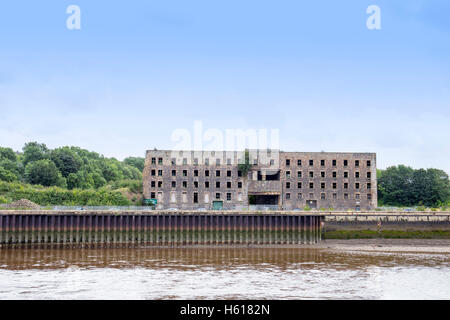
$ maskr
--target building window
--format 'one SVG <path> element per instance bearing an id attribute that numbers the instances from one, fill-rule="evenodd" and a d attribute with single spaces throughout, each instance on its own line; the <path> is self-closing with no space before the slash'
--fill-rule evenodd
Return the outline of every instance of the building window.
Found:
<path id="1" fill-rule="evenodd" d="M 274 165 L 274 160 L 272 159 L 270 159 L 270 164 L 271 166 Z"/>
<path id="2" fill-rule="evenodd" d="M 231 188 L 232 184 L 229 180 L 227 183 L 227 188 Z"/>
<path id="3" fill-rule="evenodd" d="M 314 161 L 313 160 L 309 160 L 309 166 L 313 166 L 314 165 Z"/>
<path id="4" fill-rule="evenodd" d="M 156 164 L 156 159 L 157 158 L 153 157 L 151 159 L 151 164 Z"/>
<path id="5" fill-rule="evenodd" d="M 372 199 L 372 195 L 371 194 L 367 194 L 367 199 L 370 200 Z"/>
<path id="6" fill-rule="evenodd" d="M 367 172 L 367 178 L 369 178 L 370 180 L 371 176 L 371 172 Z"/>
<path id="7" fill-rule="evenodd" d="M 355 174 L 355 178 L 359 178 L 360 176 L 360 172 L 356 171 Z"/>
<path id="8" fill-rule="evenodd" d="M 242 182 L 239 181 L 238 184 L 238 188 L 242 188 Z"/>
<path id="9" fill-rule="evenodd" d="M 348 160 L 343 160 L 343 164 L 345 168 L 346 167 L 348 166 Z"/>
<path id="10" fill-rule="evenodd" d="M 183 158 L 183 163 L 182 161 L 183 165 L 187 165 L 187 158 Z"/>
<path id="11" fill-rule="evenodd" d="M 290 166 L 290 159 L 286 159 L 286 166 Z"/>
<path id="12" fill-rule="evenodd" d="M 163 174 L 163 170 L 158 170 L 158 176 L 162 176 Z"/>
<path id="13" fill-rule="evenodd" d="M 217 158 L 216 161 L 216 165 L 219 166 L 220 164 L 220 158 Z"/>
<path id="14" fill-rule="evenodd" d="M 314 183 L 312 182 L 309 183 L 309 188 L 312 189 L 314 188 Z"/>
<path id="15" fill-rule="evenodd" d="M 231 170 L 227 170 L 227 177 L 231 177 L 232 175 L 232 174 Z"/>
<path id="16" fill-rule="evenodd" d="M 367 160 L 367 167 L 370 167 L 371 165 L 371 161 L 369 160 Z"/>
<path id="17" fill-rule="evenodd" d="M 321 193 L 321 199 L 324 200 L 325 200 L 325 193 Z"/>
<path id="18" fill-rule="evenodd" d="M 312 178 L 314 177 L 314 172 L 313 171 L 309 171 L 309 177 Z"/>
<path id="19" fill-rule="evenodd" d="M 336 200 L 337 198 L 337 194 L 335 193 L 333 193 L 333 200 Z"/>
<path id="20" fill-rule="evenodd" d="M 231 193 L 227 193 L 227 201 L 231 201 Z"/>
<path id="21" fill-rule="evenodd" d="M 344 193 L 344 200 L 348 200 L 348 193 Z"/>
<path id="22" fill-rule="evenodd" d="M 302 183 L 300 182 L 297 183 L 297 188 L 300 189 L 302 188 Z"/>
<path id="23" fill-rule="evenodd" d="M 348 183 L 344 183 L 344 189 L 348 189 Z"/>
<path id="24" fill-rule="evenodd" d="M 337 187 L 337 183 L 333 183 L 332 186 L 333 189 L 336 189 Z"/>
<path id="25" fill-rule="evenodd" d="M 205 158 L 205 165 L 207 165 L 208 167 L 209 163 L 209 158 Z"/>
<path id="26" fill-rule="evenodd" d="M 337 160 L 333 159 L 335 160 L 332 160 L 332 166 L 334 166 L 334 168 L 337 164 Z"/>
<path id="27" fill-rule="evenodd" d="M 198 203 L 198 194 L 199 193 L 195 192 L 193 194 L 193 203 Z"/>
<path id="28" fill-rule="evenodd" d="M 171 182 L 172 188 L 176 188 L 176 181 L 173 181 Z"/>
<path id="29" fill-rule="evenodd" d="M 367 189 L 371 189 L 371 183 L 367 183 Z"/>
<path id="30" fill-rule="evenodd" d="M 286 199 L 290 199 L 290 193 L 286 193 Z"/>
<path id="31" fill-rule="evenodd" d="M 161 165 L 163 164 L 163 158 L 158 158 L 158 164 Z"/>
<path id="32" fill-rule="evenodd" d="M 302 173 L 303 172 L 299 171 L 297 173 L 298 178 L 301 178 L 302 177 Z"/>
<path id="33" fill-rule="evenodd" d="M 198 165 L 198 158 L 194 158 L 194 165 Z"/>
<path id="34" fill-rule="evenodd" d="M 194 181 L 194 188 L 198 188 L 198 181 Z"/>
<path id="35" fill-rule="evenodd" d="M 325 160 L 321 160 L 321 166 L 325 166 Z"/>
<path id="36" fill-rule="evenodd" d="M 325 189 L 325 182 L 321 182 L 321 189 Z"/>
<path id="37" fill-rule="evenodd" d="M 355 194 L 355 199 L 358 200 L 360 199 L 360 194 L 358 193 Z"/>
<path id="38" fill-rule="evenodd" d="M 324 178 L 325 178 L 325 171 L 321 171 L 321 177 Z"/>
<path id="39" fill-rule="evenodd" d="M 172 166 L 176 165 L 176 158 L 172 158 L 171 161 Z"/>
<path id="40" fill-rule="evenodd" d="M 162 188 L 162 181 L 158 181 L 158 188 Z"/>
<path id="41" fill-rule="evenodd" d="M 156 195 L 155 197 L 155 192 L 151 192 L 151 196 L 150 197 L 151 199 L 155 199 Z"/>
<path id="42" fill-rule="evenodd" d="M 301 159 L 297 160 L 297 165 L 300 166 L 302 165 L 302 161 L 300 160 Z"/>
<path id="43" fill-rule="evenodd" d="M 216 177 L 220 177 L 220 170 L 216 170 Z"/>
<path id="44" fill-rule="evenodd" d="M 155 181 L 151 181 L 151 186 L 152 188 L 156 187 L 156 182 Z"/>
<path id="45" fill-rule="evenodd" d="M 198 177 L 198 170 L 194 170 L 194 176 Z"/>
<path id="46" fill-rule="evenodd" d="M 286 188 L 289 189 L 290 187 L 290 182 L 286 182 Z"/>
<path id="47" fill-rule="evenodd" d="M 348 178 L 348 173 L 346 170 L 344 173 L 344 178 Z"/>
<path id="48" fill-rule="evenodd" d="M 238 170 L 238 177 L 241 177 L 242 175 L 242 171 Z"/>
<path id="49" fill-rule="evenodd" d="M 183 188 L 187 188 L 187 181 L 182 181 L 182 186 Z"/>
<path id="50" fill-rule="evenodd" d="M 187 170 L 183 170 L 182 173 L 182 174 L 185 178 L 187 175 Z"/>
<path id="51" fill-rule="evenodd" d="M 220 181 L 216 181 L 216 188 L 220 188 Z"/>
<path id="52" fill-rule="evenodd" d="M 220 193 L 216 193 L 216 199 L 220 199 L 221 194 Z"/>
<path id="53" fill-rule="evenodd" d="M 332 177 L 335 178 L 337 177 L 337 172 L 335 171 L 332 172 Z"/>
<path id="54" fill-rule="evenodd" d="M 205 188 L 209 188 L 209 181 L 205 181 Z"/>
<path id="55" fill-rule="evenodd" d="M 302 198 L 302 193 L 298 193 L 298 200 L 301 200 Z"/>
<path id="56" fill-rule="evenodd" d="M 231 165 L 231 158 L 227 158 L 227 165 Z"/>
<path id="57" fill-rule="evenodd" d="M 286 171 L 286 178 L 289 179 L 290 179 L 290 171 Z"/>
<path id="58" fill-rule="evenodd" d="M 209 175 L 209 170 L 205 170 L 205 176 L 208 177 Z"/>
<path id="59" fill-rule="evenodd" d="M 359 167 L 359 160 L 355 160 L 355 167 Z"/>
<path id="60" fill-rule="evenodd" d="M 176 170 L 172 170 L 172 176 L 176 176 Z"/>
<path id="61" fill-rule="evenodd" d="M 154 176 L 156 175 L 156 170 L 152 169 L 154 170 L 151 170 L 151 175 Z"/>

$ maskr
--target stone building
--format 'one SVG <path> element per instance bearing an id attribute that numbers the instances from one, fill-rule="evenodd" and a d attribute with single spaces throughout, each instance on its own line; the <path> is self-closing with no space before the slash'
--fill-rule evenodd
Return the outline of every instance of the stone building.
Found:
<path id="1" fill-rule="evenodd" d="M 241 164 L 245 162 L 246 153 L 234 151 L 193 151 L 147 150 L 143 178 L 144 199 L 155 204 L 158 209 L 275 209 L 291 210 L 309 208 L 313 209 L 358 210 L 374 209 L 377 205 L 376 153 L 287 152 L 272 150 L 248 150 L 248 171 Z"/>

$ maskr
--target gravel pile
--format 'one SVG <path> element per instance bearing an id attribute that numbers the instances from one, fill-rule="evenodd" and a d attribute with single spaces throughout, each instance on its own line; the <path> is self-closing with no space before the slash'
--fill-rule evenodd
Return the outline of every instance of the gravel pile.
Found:
<path id="1" fill-rule="evenodd" d="M 29 200 L 25 199 L 21 199 L 21 200 L 16 201 L 6 205 L 5 207 L 7 208 L 14 209 L 32 209 L 36 210 L 40 209 L 40 206 L 36 204 Z"/>

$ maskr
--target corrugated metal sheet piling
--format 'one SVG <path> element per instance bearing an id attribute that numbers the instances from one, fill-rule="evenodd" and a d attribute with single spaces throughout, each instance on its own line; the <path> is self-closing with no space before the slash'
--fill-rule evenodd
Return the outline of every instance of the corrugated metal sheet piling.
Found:
<path id="1" fill-rule="evenodd" d="M 260 245 L 283 244 L 289 245 L 302 244 L 313 244 L 321 241 L 320 216 L 316 215 L 273 213 L 255 213 L 183 212 L 142 212 L 74 211 L 0 211 L 0 245 L 21 244 L 61 244 L 66 245 L 77 244 L 114 244 L 129 245 L 142 244 L 160 246 L 206 245 Z"/>

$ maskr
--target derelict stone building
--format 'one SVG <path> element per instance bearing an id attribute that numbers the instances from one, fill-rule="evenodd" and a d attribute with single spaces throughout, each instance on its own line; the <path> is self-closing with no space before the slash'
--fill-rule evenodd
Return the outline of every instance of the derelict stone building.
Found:
<path id="1" fill-rule="evenodd" d="M 376 153 L 289 152 L 275 150 L 248 150 L 247 155 L 248 171 L 240 164 L 245 163 L 246 153 L 235 151 L 195 151 L 147 150 L 143 178 L 143 188 L 145 201 L 153 203 L 160 209 L 261 209 L 292 210 L 309 208 L 313 209 L 364 210 L 376 208 L 377 201 L 376 168 Z"/>

